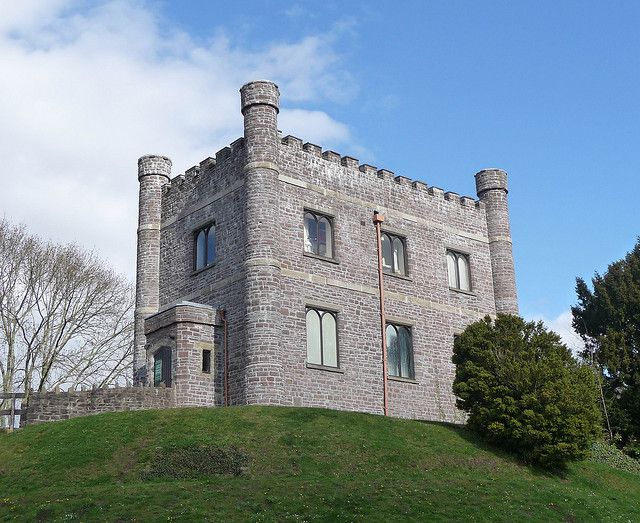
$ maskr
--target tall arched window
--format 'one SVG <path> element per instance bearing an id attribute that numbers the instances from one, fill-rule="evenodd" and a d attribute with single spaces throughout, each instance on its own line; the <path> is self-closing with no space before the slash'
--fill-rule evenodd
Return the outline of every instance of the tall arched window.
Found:
<path id="1" fill-rule="evenodd" d="M 307 340 L 307 363 L 316 365 L 320 365 L 330 367 L 338 367 L 337 325 L 335 313 L 315 308 L 308 308 L 306 314 Z"/>
<path id="2" fill-rule="evenodd" d="M 384 272 L 406 276 L 407 274 L 407 269 L 405 243 L 405 239 L 399 236 L 384 232 L 381 237 L 382 248 L 383 268 Z"/>
<path id="3" fill-rule="evenodd" d="M 409 327 L 405 326 L 388 323 L 386 327 L 387 347 L 387 371 L 389 376 L 399 377 L 413 379 L 414 377 L 414 370 L 413 353 L 411 331 Z"/>
<path id="4" fill-rule="evenodd" d="M 446 254 L 447 261 L 448 279 L 449 287 L 453 289 L 457 289 L 465 291 L 471 291 L 471 280 L 469 259 L 468 255 L 454 251 L 448 250 Z"/>
<path id="5" fill-rule="evenodd" d="M 330 217 L 313 212 L 306 211 L 304 215 L 304 251 L 310 253 L 320 256 L 333 258 L 333 245 L 332 222 Z"/>
<path id="6" fill-rule="evenodd" d="M 154 375 L 154 386 L 157 387 L 162 384 L 166 387 L 171 387 L 172 375 L 171 349 L 168 347 L 160 347 L 154 354 L 154 365 L 153 369 Z"/>
<path id="7" fill-rule="evenodd" d="M 195 232 L 195 244 L 194 267 L 195 271 L 201 269 L 214 263 L 216 258 L 216 233 L 215 224 L 212 224 L 200 229 Z"/>

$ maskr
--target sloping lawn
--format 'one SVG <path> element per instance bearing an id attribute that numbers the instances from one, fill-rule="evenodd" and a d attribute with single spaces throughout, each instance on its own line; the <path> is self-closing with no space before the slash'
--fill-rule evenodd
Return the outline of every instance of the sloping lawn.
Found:
<path id="1" fill-rule="evenodd" d="M 183 409 L 114 413 L 28 427 L 11 434 L 0 434 L 0 521 L 42 521 L 544 521 L 640 521 L 640 475 L 589 462 L 574 463 L 563 474 L 552 474 L 522 465 L 510 457 L 486 446 L 461 427 L 328 410 L 272 407 L 233 407 L 216 409 Z"/>

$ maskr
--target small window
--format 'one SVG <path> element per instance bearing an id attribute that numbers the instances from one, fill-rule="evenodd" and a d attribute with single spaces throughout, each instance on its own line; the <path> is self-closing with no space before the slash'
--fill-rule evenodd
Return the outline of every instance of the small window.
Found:
<path id="1" fill-rule="evenodd" d="M 172 371 L 171 366 L 171 349 L 168 347 L 163 347 L 154 352 L 154 386 L 157 387 L 163 385 L 166 387 L 171 387 L 171 375 Z"/>
<path id="2" fill-rule="evenodd" d="M 211 355 L 212 351 L 207 349 L 206 349 L 202 351 L 202 372 L 205 373 L 211 373 Z"/>
<path id="3" fill-rule="evenodd" d="M 307 308 L 306 315 L 307 339 L 307 363 L 338 368 L 337 328 L 337 322 L 336 313 L 314 308 Z"/>
<path id="4" fill-rule="evenodd" d="M 402 237 L 384 232 L 381 238 L 382 247 L 383 269 L 384 272 L 406 276 L 407 272 L 405 241 Z"/>
<path id="5" fill-rule="evenodd" d="M 211 224 L 204 228 L 200 229 L 195 232 L 195 244 L 194 267 L 196 271 L 214 263 L 216 256 L 216 233 L 215 224 Z"/>
<path id="6" fill-rule="evenodd" d="M 413 352 L 411 331 L 410 327 L 388 323 L 386 327 L 387 347 L 387 371 L 389 376 L 406 378 L 410 379 L 414 379 L 414 369 Z"/>
<path id="7" fill-rule="evenodd" d="M 304 215 L 304 252 L 306 252 L 329 258 L 333 258 L 333 248 L 332 219 L 327 216 L 307 211 Z"/>
<path id="8" fill-rule="evenodd" d="M 448 250 L 446 254 L 447 259 L 448 281 L 450 288 L 466 291 L 471 291 L 471 286 L 470 265 L 468 255 L 454 251 Z"/>

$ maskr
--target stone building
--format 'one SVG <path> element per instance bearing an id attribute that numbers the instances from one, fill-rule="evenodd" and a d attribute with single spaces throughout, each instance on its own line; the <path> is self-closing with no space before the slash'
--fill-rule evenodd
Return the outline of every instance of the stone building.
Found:
<path id="1" fill-rule="evenodd" d="M 454 372 L 451 356 L 454 335 L 475 319 L 501 312 L 518 313 L 507 203 L 507 175 L 500 169 L 486 169 L 475 174 L 478 201 L 367 165 L 291 136 L 281 137 L 278 131 L 279 91 L 274 83 L 257 80 L 241 87 L 241 111 L 244 118 L 244 137 L 172 179 L 170 159 L 162 156 L 143 156 L 137 164 L 140 184 L 134 382 L 173 389 L 176 405 L 260 404 L 326 407 L 383 414 L 386 404 L 389 415 L 447 421 L 461 421 L 451 389 Z M 388 359 L 383 359 L 383 324 Z M 381 264 L 378 260 L 378 238 L 381 246 Z"/>

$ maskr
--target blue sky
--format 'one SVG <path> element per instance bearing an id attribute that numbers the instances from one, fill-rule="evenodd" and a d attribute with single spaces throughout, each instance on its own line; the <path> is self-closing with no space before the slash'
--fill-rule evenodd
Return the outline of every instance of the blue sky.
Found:
<path id="1" fill-rule="evenodd" d="M 0 202 L 7 218 L 23 222 L 42 235 L 95 247 L 119 269 L 132 273 L 136 195 L 135 158 L 152 150 L 173 157 L 176 174 L 212 154 L 242 133 L 236 92 L 243 81 L 266 76 L 280 84 L 282 96 L 281 130 L 400 174 L 459 193 L 475 196 L 473 174 L 484 167 L 501 167 L 509 173 L 511 221 L 521 314 L 546 319 L 551 326 L 566 330 L 577 275 L 589 278 L 632 248 L 639 233 L 634 220 L 640 163 L 639 48 L 640 5 L 636 2 L 291 2 L 245 1 L 222 2 L 26 1 L 9 9 L 0 25 L 0 55 L 8 70 L 0 89 L 0 149 L 8 169 Z M 97 213 L 99 224 L 86 221 L 85 212 Z"/>

